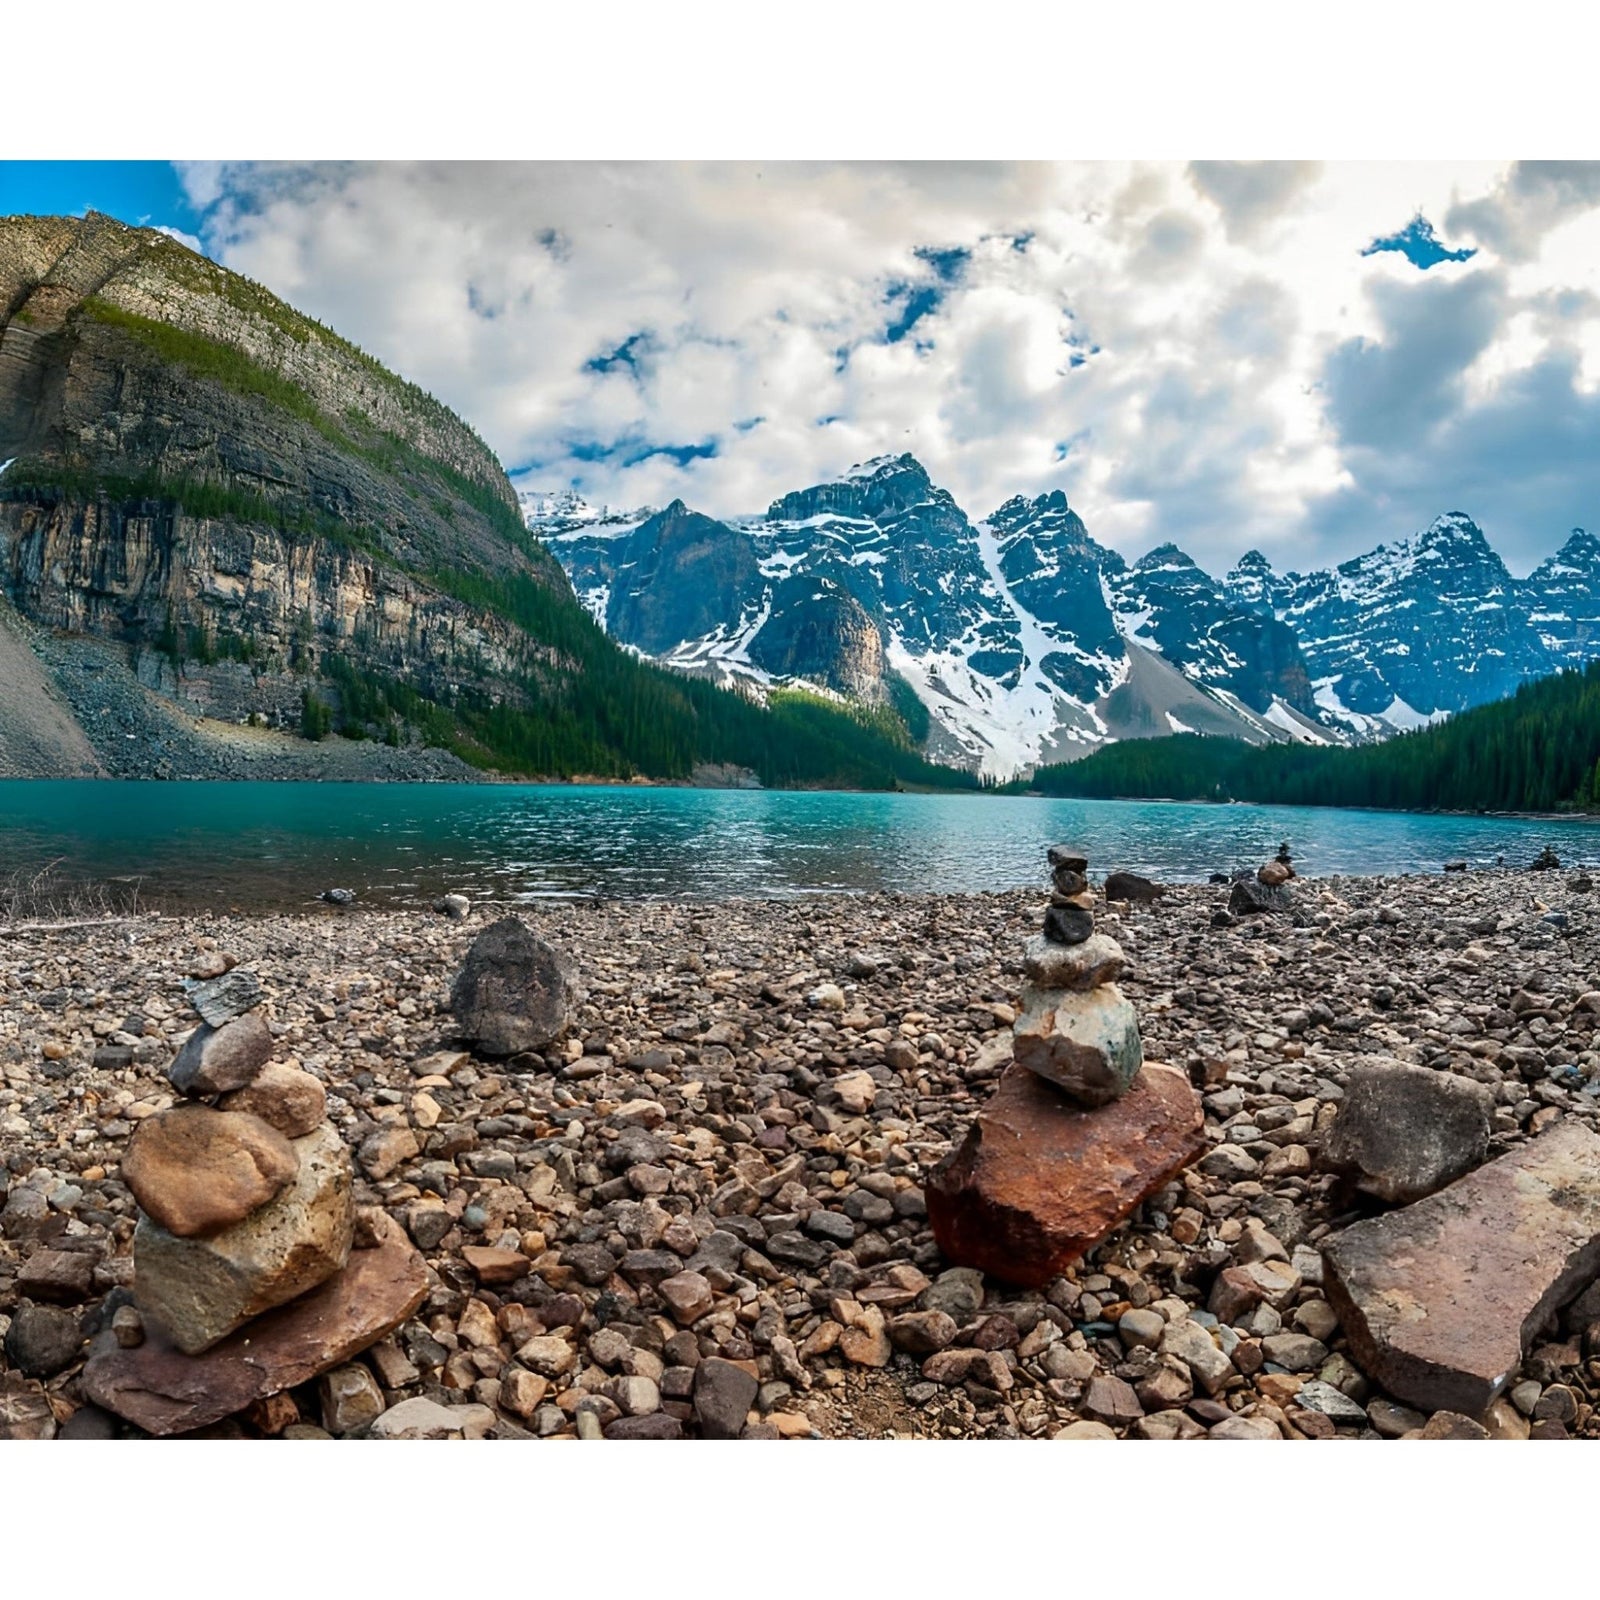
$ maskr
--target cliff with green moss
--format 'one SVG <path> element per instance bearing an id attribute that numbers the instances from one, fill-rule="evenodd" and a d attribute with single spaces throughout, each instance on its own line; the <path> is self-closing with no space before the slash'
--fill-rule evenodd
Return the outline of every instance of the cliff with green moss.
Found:
<path id="1" fill-rule="evenodd" d="M 902 728 L 822 705 L 759 704 L 641 663 L 609 643 L 576 601 L 564 572 L 522 525 L 513 491 L 493 453 L 458 416 L 327 328 L 165 235 L 93 214 L 80 218 L 0 217 L 0 464 L 0 590 L 29 626 L 59 641 L 89 641 L 146 691 L 203 720 L 447 748 L 471 765 L 524 775 L 683 778 L 704 761 L 752 766 L 769 782 L 879 784 L 942 779 L 912 756 Z M 101 752 L 121 772 L 139 771 L 136 751 Z"/>

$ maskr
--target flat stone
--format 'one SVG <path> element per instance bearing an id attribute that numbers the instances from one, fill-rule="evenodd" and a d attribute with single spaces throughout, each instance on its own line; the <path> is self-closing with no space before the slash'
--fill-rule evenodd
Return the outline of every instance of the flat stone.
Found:
<path id="1" fill-rule="evenodd" d="M 321 1082 L 310 1073 L 281 1063 L 267 1063 L 248 1085 L 224 1096 L 218 1109 L 255 1115 L 291 1140 L 309 1135 L 324 1119 L 326 1114 L 326 1092 Z"/>
<path id="2" fill-rule="evenodd" d="M 1491 1089 L 1464 1076 L 1396 1062 L 1353 1067 L 1337 1116 L 1322 1144 L 1318 1163 L 1326 1170 L 1350 1177 L 1358 1190 L 1390 1203 L 1408 1203 L 1437 1191 L 1482 1163 L 1487 1152 L 1495 1100 Z"/>
<path id="3" fill-rule="evenodd" d="M 528 1274 L 530 1262 L 520 1251 L 486 1246 L 464 1246 L 459 1253 L 482 1284 L 500 1285 L 514 1282 Z"/>
<path id="4" fill-rule="evenodd" d="M 377 1221 L 381 1241 L 374 1248 L 352 1251 L 345 1268 L 310 1293 L 259 1318 L 196 1358 L 180 1352 L 157 1323 L 149 1323 L 143 1344 L 124 1350 L 108 1330 L 95 1338 L 82 1380 L 87 1398 L 151 1433 L 164 1436 L 202 1428 L 263 1398 L 297 1386 L 346 1361 L 384 1337 L 414 1313 L 428 1294 L 426 1265 L 397 1224 L 383 1214 Z"/>
<path id="5" fill-rule="evenodd" d="M 257 974 L 248 969 L 235 967 L 221 975 L 204 981 L 186 982 L 185 986 L 190 1002 L 205 1022 L 215 1029 L 254 1009 L 265 997 Z"/>
<path id="6" fill-rule="evenodd" d="M 1162 1064 L 1146 1064 L 1126 1096 L 1094 1111 L 1073 1104 L 1042 1079 L 1016 1064 L 1008 1069 L 970 1127 L 963 1143 L 931 1173 L 924 1192 L 938 1247 L 949 1260 L 1024 1287 L 1042 1287 L 1112 1231 L 1145 1198 L 1163 1186 L 1205 1148 L 1201 1102 L 1184 1075 Z"/>
<path id="7" fill-rule="evenodd" d="M 204 1023 L 187 1038 L 168 1071 L 169 1082 L 181 1093 L 194 1097 L 217 1095 L 241 1089 L 252 1082 L 271 1056 L 274 1041 L 265 1020 L 252 1012 L 216 1027 Z"/>
<path id="8" fill-rule="evenodd" d="M 476 938 L 453 985 L 449 1004 L 463 1035 L 487 1055 L 506 1056 L 543 1049 L 565 1031 L 578 996 L 577 974 L 569 958 L 537 935 L 516 917 L 506 917 L 491 925 Z"/>
<path id="9" fill-rule="evenodd" d="M 1361 1405 L 1330 1384 L 1314 1379 L 1300 1385 L 1295 1397 L 1296 1403 L 1303 1408 L 1317 1412 L 1328 1417 L 1337 1424 L 1359 1426 L 1367 1422 L 1367 1412 Z"/>
<path id="10" fill-rule="evenodd" d="M 1325 1289 L 1360 1367 L 1389 1393 L 1425 1411 L 1448 1410 L 1481 1415 L 1517 1369 L 1541 1326 L 1600 1273 L 1600 1137 L 1575 1121 L 1565 1121 L 1448 1187 L 1400 1211 L 1353 1225 L 1324 1246 Z"/>
<path id="11" fill-rule="evenodd" d="M 604 1426 L 603 1435 L 607 1440 L 670 1440 L 683 1438 L 682 1422 L 665 1412 L 658 1411 L 645 1415 L 623 1416 Z"/>
<path id="12" fill-rule="evenodd" d="M 1084 1105 L 1100 1107 L 1126 1093 L 1144 1062 L 1135 1008 L 1114 983 L 1087 991 L 1053 990 L 1030 986 L 1023 994 L 1024 1008 L 1013 1028 L 1013 1052 L 1016 1063 L 1044 1078 Z"/>
<path id="13" fill-rule="evenodd" d="M 181 1238 L 201 1237 L 237 1223 L 274 1198 L 295 1176 L 299 1161 L 289 1141 L 275 1129 L 254 1116 L 187 1105 L 146 1118 L 136 1128 L 123 1155 L 121 1174 L 142 1209 L 166 1232 Z"/>
<path id="14" fill-rule="evenodd" d="M 296 1180 L 276 1198 L 233 1226 L 203 1237 L 184 1238 L 167 1231 L 149 1218 L 142 1218 L 134 1234 L 135 1298 L 147 1319 L 157 1319 L 178 1348 L 193 1356 L 217 1343 L 249 1319 L 307 1292 L 340 1271 L 351 1254 L 354 1225 L 351 1170 L 345 1145 L 331 1126 L 326 1125 L 290 1146 L 296 1169 Z"/>
<path id="15" fill-rule="evenodd" d="M 1076 945 L 1062 945 L 1035 934 L 1026 941 L 1023 958 L 1024 970 L 1029 979 L 1048 989 L 1067 990 L 1086 990 L 1114 982 L 1125 970 L 1127 959 L 1122 947 L 1108 935 L 1096 933 Z"/>
<path id="16" fill-rule="evenodd" d="M 440 1440 L 485 1438 L 495 1424 L 494 1412 L 484 1405 L 447 1406 L 422 1397 L 405 1400 L 383 1412 L 371 1423 L 369 1437 L 376 1439 L 399 1440 Z"/>
<path id="17" fill-rule="evenodd" d="M 86 1252 L 40 1248 L 24 1263 L 16 1283 L 18 1293 L 30 1299 L 58 1304 L 76 1304 L 90 1298 L 96 1256 Z"/>

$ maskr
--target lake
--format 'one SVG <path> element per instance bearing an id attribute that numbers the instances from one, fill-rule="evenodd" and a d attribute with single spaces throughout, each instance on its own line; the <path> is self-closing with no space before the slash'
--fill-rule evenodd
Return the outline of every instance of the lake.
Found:
<path id="1" fill-rule="evenodd" d="M 1286 839 L 1306 874 L 1437 872 L 1447 858 L 1523 866 L 1548 842 L 1567 864 L 1600 862 L 1600 833 L 1593 822 L 1258 806 L 1040 799 L 975 795 L 914 795 L 527 785 L 0 781 L 0 878 L 60 860 L 60 872 L 96 879 L 139 878 L 144 899 L 182 908 L 281 909 L 304 904 L 326 887 L 350 887 L 368 904 L 417 905 L 453 889 L 479 900 L 517 901 L 557 896 L 724 898 L 874 890 L 967 892 L 1043 884 L 1043 850 L 1053 842 L 1075 843 L 1090 856 L 1094 874 L 1125 868 L 1167 881 L 1202 881 L 1213 871 L 1260 863 Z"/>

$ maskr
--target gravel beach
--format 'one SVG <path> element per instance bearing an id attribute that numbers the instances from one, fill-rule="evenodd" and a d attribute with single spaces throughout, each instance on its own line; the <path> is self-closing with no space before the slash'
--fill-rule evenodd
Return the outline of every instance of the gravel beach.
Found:
<path id="1" fill-rule="evenodd" d="M 426 1301 L 389 1339 L 331 1373 L 201 1431 L 209 1437 L 432 1436 L 536 1438 L 1331 1438 L 1600 1436 L 1600 1306 L 1590 1290 L 1538 1334 L 1522 1370 L 1481 1418 L 1427 1417 L 1384 1394 L 1354 1362 L 1324 1290 L 1321 1243 L 1373 1208 L 1318 1168 L 1317 1153 L 1354 1067 L 1375 1056 L 1463 1074 L 1493 1091 L 1491 1159 L 1569 1120 L 1600 1128 L 1600 904 L 1584 879 L 1559 870 L 1295 881 L 1297 911 L 1214 926 L 1227 886 L 1177 887 L 1150 905 L 1100 904 L 1098 925 L 1125 948 L 1147 1059 L 1179 1068 L 1204 1095 L 1206 1152 L 1083 1260 L 1039 1291 L 1021 1292 L 941 1259 L 923 1191 L 1009 1063 L 1026 937 L 1040 925 L 1043 891 L 967 896 L 872 895 L 698 904 L 561 902 L 513 909 L 572 960 L 584 992 L 567 1037 L 546 1056 L 489 1061 L 459 1047 L 447 1001 L 470 941 L 507 908 L 474 906 L 467 918 L 325 907 L 294 916 L 158 918 L 0 935 L 0 1436 L 124 1437 L 138 1431 L 84 1402 L 84 1342 L 127 1312 L 136 1208 L 118 1164 L 135 1125 L 175 1100 L 165 1072 L 195 1023 L 181 981 L 209 952 L 224 951 L 260 976 L 275 1058 L 323 1080 L 329 1118 L 355 1154 L 357 1204 L 381 1208 L 409 1234 L 429 1267 Z"/>

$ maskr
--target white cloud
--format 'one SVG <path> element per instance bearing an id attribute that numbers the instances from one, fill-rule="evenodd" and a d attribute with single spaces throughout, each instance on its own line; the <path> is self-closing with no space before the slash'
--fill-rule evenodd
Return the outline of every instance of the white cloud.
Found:
<path id="1" fill-rule="evenodd" d="M 1562 408 L 1600 375 L 1600 184 L 1587 169 L 1486 164 L 485 164 L 202 167 L 186 174 L 212 253 L 320 317 L 456 407 L 531 486 L 575 485 L 612 505 L 683 499 L 715 515 L 744 513 L 875 453 L 912 449 L 975 517 L 1010 495 L 1064 487 L 1096 535 L 1131 552 L 1170 537 L 1216 569 L 1252 545 L 1304 568 L 1410 530 L 1480 487 L 1506 522 L 1490 536 L 1543 553 L 1572 522 L 1596 518 L 1584 458 L 1589 408 L 1551 419 L 1565 441 L 1516 500 L 1516 453 L 1500 452 L 1501 485 L 1490 492 L 1479 466 L 1486 418 L 1531 435 L 1533 407 Z M 1359 254 L 1419 213 L 1476 256 L 1421 271 L 1400 253 Z"/>

